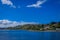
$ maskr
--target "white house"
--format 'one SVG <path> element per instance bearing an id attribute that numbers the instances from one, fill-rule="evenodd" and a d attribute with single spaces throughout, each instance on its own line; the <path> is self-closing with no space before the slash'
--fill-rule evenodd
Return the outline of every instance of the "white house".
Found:
<path id="1" fill-rule="evenodd" d="M 60 30 L 60 28 L 56 28 L 56 30 Z"/>

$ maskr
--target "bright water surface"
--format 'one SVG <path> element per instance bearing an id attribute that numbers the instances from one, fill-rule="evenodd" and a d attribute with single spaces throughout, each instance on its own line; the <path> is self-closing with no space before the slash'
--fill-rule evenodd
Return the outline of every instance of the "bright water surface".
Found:
<path id="1" fill-rule="evenodd" d="M 34 32 L 23 30 L 0 30 L 0 40 L 60 40 L 60 32 Z"/>

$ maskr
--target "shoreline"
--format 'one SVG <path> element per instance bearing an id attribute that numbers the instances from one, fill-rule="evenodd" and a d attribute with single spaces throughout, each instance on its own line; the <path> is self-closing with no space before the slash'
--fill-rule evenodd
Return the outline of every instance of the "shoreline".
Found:
<path id="1" fill-rule="evenodd" d="M 18 31 L 22 30 L 25 31 L 36 32 L 60 32 L 60 30 L 42 30 L 44 31 L 38 30 L 27 30 L 19 29 L 20 30 L 11 29 L 13 30 L 9 29 L 4 29 L 2 30 L 1 28 L 0 30 L 5 31 Z"/>

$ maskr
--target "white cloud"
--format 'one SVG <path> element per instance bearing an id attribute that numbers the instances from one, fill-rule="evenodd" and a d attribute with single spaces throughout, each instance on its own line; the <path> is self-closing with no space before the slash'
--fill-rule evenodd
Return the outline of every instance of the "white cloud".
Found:
<path id="1" fill-rule="evenodd" d="M 46 0 L 40 1 L 40 0 L 36 2 L 36 4 L 27 5 L 26 7 L 33 7 L 38 8 L 43 7 L 41 5 L 46 2 Z"/>
<path id="2" fill-rule="evenodd" d="M 39 24 L 36 22 L 26 22 L 22 21 L 21 20 L 20 25 L 31 24 Z"/>
<path id="3" fill-rule="evenodd" d="M 23 21 L 19 22 L 7 20 L 0 20 L 0 26 L 1 28 L 6 27 L 12 27 L 20 25 L 31 24 L 37 24 L 39 23 L 33 22 L 25 22 Z"/>
<path id="4" fill-rule="evenodd" d="M 1 0 L 1 3 L 4 4 L 9 5 L 11 7 L 16 8 L 15 4 L 14 6 L 12 2 L 13 1 L 7 0 Z"/>
<path id="5" fill-rule="evenodd" d="M 15 26 L 20 25 L 20 23 L 15 21 L 5 20 L 0 20 L 0 27 L 11 27 Z"/>

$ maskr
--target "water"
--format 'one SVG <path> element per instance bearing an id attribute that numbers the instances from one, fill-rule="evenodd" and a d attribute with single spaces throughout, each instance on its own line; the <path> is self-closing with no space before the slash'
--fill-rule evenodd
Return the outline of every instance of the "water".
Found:
<path id="1" fill-rule="evenodd" d="M 32 32 L 24 30 L 0 30 L 0 40 L 60 40 L 60 32 Z"/>

